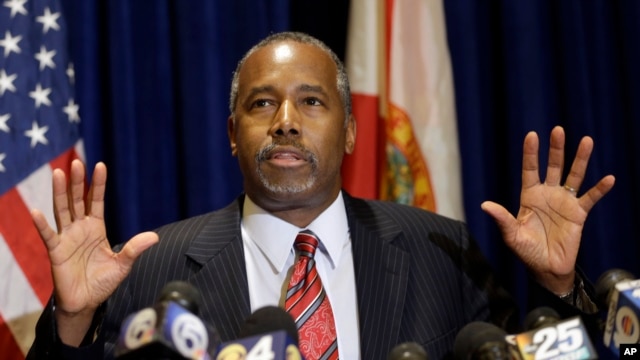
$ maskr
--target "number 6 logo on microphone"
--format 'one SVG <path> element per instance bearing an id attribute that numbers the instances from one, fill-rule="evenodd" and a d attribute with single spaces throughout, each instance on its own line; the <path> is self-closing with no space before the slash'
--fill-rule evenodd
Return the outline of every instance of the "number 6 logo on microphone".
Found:
<path id="1" fill-rule="evenodd" d="M 153 338 L 157 321 L 157 315 L 155 310 L 151 308 L 145 308 L 131 317 L 129 322 L 126 326 L 126 332 L 124 336 L 124 344 L 127 349 L 136 349 L 153 340 Z"/>
<path id="2" fill-rule="evenodd" d="M 185 357 L 191 359 L 201 359 L 206 358 L 208 346 L 208 332 L 202 321 L 198 317 L 174 304 L 171 303 L 167 313 L 178 312 L 175 316 L 168 316 L 174 319 L 168 324 L 168 329 L 165 330 L 165 336 L 170 339 L 173 345 L 178 352 Z"/>

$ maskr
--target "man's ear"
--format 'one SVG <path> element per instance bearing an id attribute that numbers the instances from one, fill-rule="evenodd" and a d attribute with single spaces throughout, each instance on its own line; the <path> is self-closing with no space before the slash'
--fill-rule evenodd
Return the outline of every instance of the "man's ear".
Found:
<path id="1" fill-rule="evenodd" d="M 233 114 L 228 117 L 227 124 L 228 137 L 230 142 L 231 152 L 233 156 L 237 156 L 237 150 L 235 132 L 235 119 Z"/>
<path id="2" fill-rule="evenodd" d="M 356 134 L 356 123 L 355 118 L 351 113 L 347 121 L 346 129 L 345 154 L 352 154 L 354 150 L 355 146 Z"/>

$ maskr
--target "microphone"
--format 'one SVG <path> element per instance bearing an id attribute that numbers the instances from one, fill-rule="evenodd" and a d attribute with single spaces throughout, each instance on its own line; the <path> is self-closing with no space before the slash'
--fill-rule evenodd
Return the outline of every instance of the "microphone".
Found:
<path id="1" fill-rule="evenodd" d="M 248 317 L 239 332 L 239 339 L 222 343 L 218 347 L 215 358 L 217 360 L 243 359 L 248 360 L 302 360 L 303 358 L 298 348 L 298 331 L 295 322 L 288 312 L 277 306 L 266 306 L 257 310 Z"/>
<path id="2" fill-rule="evenodd" d="M 634 276 L 624 270 L 614 269 L 606 272 L 601 276 L 598 282 L 603 284 L 596 285 L 596 290 L 601 287 L 602 298 L 608 303 L 608 311 L 605 325 L 603 338 L 605 346 L 616 355 L 620 356 L 621 347 L 627 349 L 631 346 L 637 349 L 637 345 L 640 341 L 640 322 L 638 318 L 640 313 L 640 280 L 634 280 Z"/>
<path id="3" fill-rule="evenodd" d="M 415 342 L 405 342 L 395 346 L 390 352 L 386 360 L 428 360 L 427 354 L 424 348 L 419 344 Z"/>
<path id="4" fill-rule="evenodd" d="M 545 326 L 554 324 L 560 321 L 561 319 L 560 315 L 553 308 L 544 306 L 543 307 L 539 307 L 533 310 L 526 315 L 524 319 L 523 324 L 525 331 L 537 329 Z"/>
<path id="5" fill-rule="evenodd" d="M 453 352 L 454 359 L 459 360 L 495 360 L 510 359 L 508 360 L 518 359 L 517 355 L 506 340 L 508 335 L 504 330 L 493 324 L 479 321 L 475 321 L 464 326 L 457 335 L 454 341 Z"/>
<path id="6" fill-rule="evenodd" d="M 576 316 L 563 321 L 554 309 L 547 307 L 538 307 L 526 315 L 524 322 L 526 332 L 515 335 L 515 340 L 521 359 L 594 359 L 599 357 L 592 344 L 585 326 L 580 317 Z"/>
<path id="7" fill-rule="evenodd" d="M 161 292 L 155 305 L 148 307 L 128 316 L 123 322 L 115 351 L 116 358 L 121 360 L 136 359 L 186 359 L 209 360 L 213 344 L 217 342 L 217 333 L 196 316 L 201 304 L 201 296 L 197 289 L 190 284 L 182 281 L 172 281 L 165 285 Z"/>
<path id="8" fill-rule="evenodd" d="M 632 280 L 636 277 L 631 273 L 623 269 L 616 268 L 605 271 L 597 280 L 594 286 L 596 294 L 596 300 L 600 307 L 608 308 L 611 295 L 617 283 L 627 280 Z"/>

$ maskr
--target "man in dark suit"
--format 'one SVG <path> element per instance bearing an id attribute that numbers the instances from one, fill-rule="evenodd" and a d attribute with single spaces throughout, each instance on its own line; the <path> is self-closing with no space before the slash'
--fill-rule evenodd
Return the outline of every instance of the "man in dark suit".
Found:
<path id="1" fill-rule="evenodd" d="M 88 357 L 111 357 L 121 322 L 129 314 L 153 303 L 161 288 L 171 280 L 188 280 L 202 292 L 204 302 L 200 316 L 215 326 L 222 340 L 235 339 L 246 316 L 264 304 L 283 305 L 284 287 L 296 257 L 292 247 L 296 231 L 310 228 L 321 238 L 316 260 L 318 271 L 334 309 L 340 358 L 384 359 L 396 343 L 418 341 L 434 359 L 449 355 L 457 332 L 470 321 L 488 321 L 513 330 L 516 310 L 510 298 L 497 283 L 463 223 L 408 206 L 354 198 L 341 190 L 340 166 L 344 155 L 353 151 L 357 128 L 351 110 L 348 82 L 342 63 L 324 44 L 301 33 L 274 34 L 249 51 L 238 65 L 232 84 L 228 124 L 231 149 L 243 171 L 245 193 L 224 209 L 182 221 L 135 236 L 114 253 L 108 243 L 103 218 L 103 203 L 107 171 L 103 163 L 96 164 L 89 194 L 84 200 L 85 166 L 76 160 L 71 167 L 68 187 L 65 174 L 57 169 L 53 175 L 54 205 L 58 231 L 52 229 L 41 212 L 34 211 L 33 218 L 50 255 L 55 288 L 51 304 L 42 315 L 29 358 Z M 589 211 L 612 187 L 615 179 L 608 175 L 578 198 L 576 191 L 581 186 L 593 144 L 591 138 L 582 139 L 569 174 L 563 185 L 564 131 L 558 127 L 552 130 L 549 163 L 544 183 L 539 179 L 537 134 L 527 134 L 524 143 L 521 207 L 516 218 L 500 205 L 487 201 L 481 207 L 495 219 L 507 244 L 523 260 L 538 287 L 540 298 L 575 311 L 595 312 L 590 291 L 575 268 L 582 228 Z"/>

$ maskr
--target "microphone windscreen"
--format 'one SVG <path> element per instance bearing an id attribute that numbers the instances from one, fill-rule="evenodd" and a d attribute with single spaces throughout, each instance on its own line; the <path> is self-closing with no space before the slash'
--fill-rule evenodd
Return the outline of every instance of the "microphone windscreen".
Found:
<path id="1" fill-rule="evenodd" d="M 524 319 L 523 324 L 525 331 L 533 330 L 541 327 L 557 323 L 561 320 L 561 318 L 557 311 L 552 308 L 543 306 L 534 309 L 526 315 Z"/>
<path id="2" fill-rule="evenodd" d="M 168 301 L 177 303 L 184 308 L 194 314 L 198 314 L 200 308 L 202 303 L 201 296 L 196 287 L 185 281 L 171 281 L 164 286 L 158 298 L 158 302 Z"/>
<path id="3" fill-rule="evenodd" d="M 611 269 L 604 272 L 597 280 L 594 286 L 595 287 L 596 297 L 599 306 L 606 308 L 610 302 L 610 298 L 612 291 L 617 283 L 621 282 L 625 280 L 632 280 L 636 277 L 631 273 L 625 270 L 621 269 Z"/>
<path id="4" fill-rule="evenodd" d="M 289 313 L 277 306 L 265 306 L 252 313 L 245 321 L 239 332 L 239 338 L 243 338 L 277 331 L 284 330 L 287 334 L 295 343 L 297 345 L 299 341 L 298 331 L 295 322 Z"/>
<path id="5" fill-rule="evenodd" d="M 453 352 L 454 359 L 471 359 L 474 353 L 479 349 L 489 343 L 503 344 L 505 348 L 505 353 L 507 348 L 506 339 L 507 333 L 496 325 L 485 322 L 475 321 L 464 326 L 457 335 L 454 341 Z"/>

